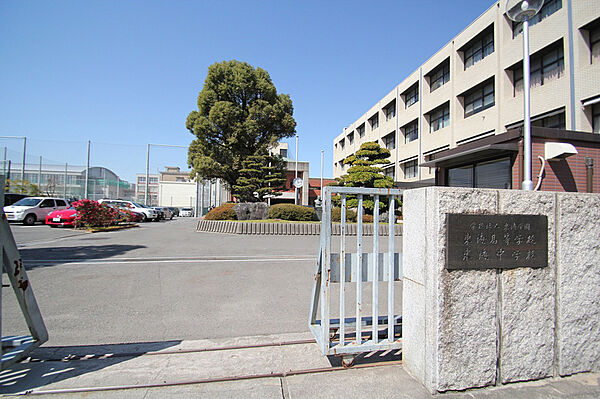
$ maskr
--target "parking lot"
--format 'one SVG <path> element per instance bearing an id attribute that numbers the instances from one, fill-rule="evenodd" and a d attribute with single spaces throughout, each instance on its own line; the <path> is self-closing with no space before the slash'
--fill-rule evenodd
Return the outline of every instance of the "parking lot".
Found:
<path id="1" fill-rule="evenodd" d="M 318 250 L 319 236 L 251 236 L 199 233 L 195 231 L 197 218 L 177 218 L 170 221 L 140 224 L 138 228 L 93 234 L 71 229 L 52 229 L 45 225 L 26 226 L 15 224 L 12 228 L 50 335 L 49 345 L 79 345 L 230 337 L 305 331 L 316 255 Z M 10 288 L 2 292 L 2 327 L 4 335 L 26 333 L 27 329 Z"/>

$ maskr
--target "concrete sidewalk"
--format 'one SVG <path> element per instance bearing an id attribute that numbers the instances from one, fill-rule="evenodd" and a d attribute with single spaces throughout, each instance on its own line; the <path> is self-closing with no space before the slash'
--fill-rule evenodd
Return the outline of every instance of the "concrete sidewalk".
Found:
<path id="1" fill-rule="evenodd" d="M 409 375 L 399 363 L 399 353 L 379 353 L 357 359 L 356 368 L 342 369 L 337 359 L 329 359 L 321 355 L 310 334 L 302 333 L 209 340 L 181 341 L 93 346 L 41 348 L 35 351 L 31 361 L 16 365 L 0 373 L 0 394 L 9 395 L 26 393 L 51 397 L 120 398 L 171 398 L 204 396 L 214 398 L 335 398 L 339 397 L 360 398 L 432 398 L 423 386 Z M 442 395 L 453 398 L 600 398 L 600 375 L 587 373 L 567 378 L 546 380 Z M 140 388 L 114 389 L 125 386 L 145 386 Z M 233 376 L 243 377 L 238 380 L 230 380 Z M 323 371 L 333 366 L 335 371 Z"/>

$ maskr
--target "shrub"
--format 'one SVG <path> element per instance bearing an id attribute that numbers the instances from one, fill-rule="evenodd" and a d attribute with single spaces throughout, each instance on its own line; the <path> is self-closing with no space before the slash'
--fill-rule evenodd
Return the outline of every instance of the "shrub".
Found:
<path id="1" fill-rule="evenodd" d="M 331 217 L 333 222 L 340 222 L 341 220 L 341 208 L 339 207 L 335 207 L 333 208 L 332 209 L 332 215 Z M 356 222 L 357 218 L 357 214 L 356 211 L 350 209 L 346 209 L 346 221 L 349 222 Z"/>
<path id="2" fill-rule="evenodd" d="M 314 208 L 291 204 L 278 204 L 271 206 L 268 213 L 268 217 L 271 219 L 277 219 L 295 221 L 309 221 L 316 220 L 316 212 Z"/>
<path id="3" fill-rule="evenodd" d="M 222 205 L 211 210 L 205 215 L 204 219 L 209 220 L 237 220 L 236 214 L 233 208 L 236 204 L 234 203 L 226 203 Z"/>
<path id="4" fill-rule="evenodd" d="M 77 211 L 75 222 L 75 226 L 95 227 L 106 226 L 117 223 L 119 216 L 118 210 L 103 203 L 102 204 L 92 200 L 86 199 L 73 202 L 72 205 Z"/>
<path id="5" fill-rule="evenodd" d="M 373 223 L 373 215 L 368 214 L 364 214 L 363 217 L 363 223 Z"/>

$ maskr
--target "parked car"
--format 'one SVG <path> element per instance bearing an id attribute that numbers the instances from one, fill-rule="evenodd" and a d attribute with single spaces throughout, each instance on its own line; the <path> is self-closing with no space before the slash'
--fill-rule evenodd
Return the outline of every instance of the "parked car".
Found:
<path id="1" fill-rule="evenodd" d="M 159 214 L 153 209 L 137 203 L 131 201 L 121 200 L 100 199 L 98 202 L 106 204 L 117 208 L 121 208 L 128 209 L 134 212 L 141 213 L 143 216 L 142 221 L 154 220 L 155 221 L 159 220 Z"/>
<path id="2" fill-rule="evenodd" d="M 69 206 L 68 202 L 64 199 L 60 198 L 38 197 L 26 197 L 16 202 L 12 205 L 4 207 L 4 212 L 8 221 L 11 222 L 21 222 L 26 225 L 33 225 L 37 221 L 44 222 L 48 214 L 54 211 L 68 208 Z"/>
<path id="3" fill-rule="evenodd" d="M 27 197 L 28 196 L 24 194 L 10 193 L 5 193 L 4 196 L 4 206 L 9 206 L 22 199 Z"/>
<path id="4" fill-rule="evenodd" d="M 172 211 L 167 207 L 154 207 L 152 208 L 162 213 L 162 219 L 168 220 L 172 220 L 173 216 L 174 216 Z"/>
<path id="5" fill-rule="evenodd" d="M 180 216 L 183 217 L 192 217 L 193 215 L 193 209 L 191 208 L 182 208 L 180 212 Z"/>
<path id="6" fill-rule="evenodd" d="M 68 207 L 70 208 L 54 211 L 47 215 L 45 220 L 45 224 L 51 227 L 63 226 L 74 226 L 77 213 L 76 209 L 73 207 Z"/>
<path id="7" fill-rule="evenodd" d="M 168 207 L 171 211 L 173 214 L 173 216 L 179 216 L 179 208 L 175 207 Z"/>

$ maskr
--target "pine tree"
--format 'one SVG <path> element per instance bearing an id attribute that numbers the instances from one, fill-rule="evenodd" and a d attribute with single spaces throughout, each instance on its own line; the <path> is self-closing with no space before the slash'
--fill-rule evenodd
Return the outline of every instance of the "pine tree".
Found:
<path id="1" fill-rule="evenodd" d="M 249 156 L 242 162 L 242 169 L 239 170 L 239 176 L 232 188 L 236 193 L 237 198 L 245 202 L 254 202 L 263 201 L 266 196 L 273 195 L 281 195 L 280 190 L 282 190 L 286 180 L 284 171 L 285 165 L 285 161 L 280 156 L 264 154 Z"/>

